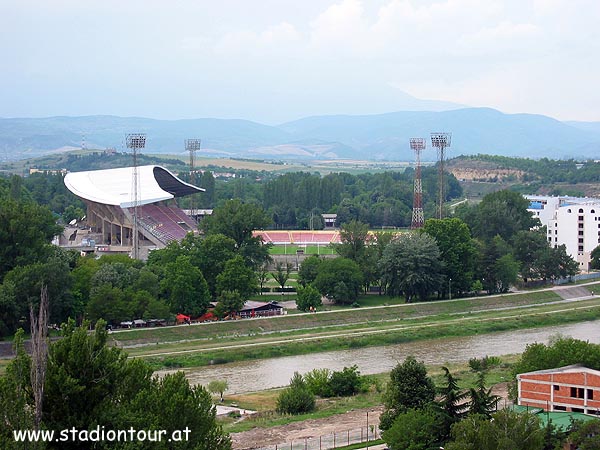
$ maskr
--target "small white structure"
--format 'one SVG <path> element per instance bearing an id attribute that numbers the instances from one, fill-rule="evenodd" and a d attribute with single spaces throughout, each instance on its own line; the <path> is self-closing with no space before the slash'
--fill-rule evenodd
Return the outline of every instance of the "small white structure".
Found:
<path id="1" fill-rule="evenodd" d="M 528 195 L 524 196 L 530 201 L 529 211 L 547 228 L 547 241 L 554 247 L 564 244 L 567 252 L 579 265 L 580 271 L 589 271 L 591 253 L 600 243 L 600 199 L 593 198 L 561 197 Z"/>

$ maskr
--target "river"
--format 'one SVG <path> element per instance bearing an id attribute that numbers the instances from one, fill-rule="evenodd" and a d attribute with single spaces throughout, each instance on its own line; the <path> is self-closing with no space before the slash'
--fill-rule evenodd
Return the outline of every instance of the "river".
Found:
<path id="1" fill-rule="evenodd" d="M 283 386 L 287 385 L 294 372 L 306 373 L 315 368 L 327 368 L 340 371 L 345 366 L 357 365 L 361 374 L 372 374 L 390 371 L 396 364 L 411 355 L 428 364 L 436 365 L 448 363 L 463 362 L 475 357 L 492 356 L 521 353 L 528 344 L 536 342 L 547 343 L 549 336 L 560 334 L 600 344 L 600 320 L 594 321 L 558 326 L 510 331 L 466 337 L 446 338 L 393 345 L 326 352 L 259 360 L 252 360 L 197 368 L 183 369 L 191 383 L 205 385 L 214 380 L 227 380 L 229 386 L 228 393 L 243 393 Z M 162 371 L 159 373 L 167 373 L 172 371 Z"/>

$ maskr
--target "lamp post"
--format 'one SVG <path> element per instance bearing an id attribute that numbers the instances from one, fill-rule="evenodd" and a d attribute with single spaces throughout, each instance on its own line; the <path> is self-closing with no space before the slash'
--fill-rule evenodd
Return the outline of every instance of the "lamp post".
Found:
<path id="1" fill-rule="evenodd" d="M 452 298 L 452 294 L 451 289 L 452 278 L 449 278 L 449 300 L 453 299 Z"/>

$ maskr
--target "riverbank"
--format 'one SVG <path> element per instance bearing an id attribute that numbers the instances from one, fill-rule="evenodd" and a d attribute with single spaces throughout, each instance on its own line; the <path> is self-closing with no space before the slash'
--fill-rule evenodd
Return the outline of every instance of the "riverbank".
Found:
<path id="1" fill-rule="evenodd" d="M 367 427 L 367 422 L 377 425 L 382 408 L 382 393 L 389 378 L 389 372 L 369 376 L 381 386 L 379 390 L 372 388 L 370 392 L 349 397 L 322 399 L 318 401 L 318 409 L 313 413 L 295 416 L 283 416 L 274 412 L 276 399 L 281 389 L 276 389 L 237 395 L 226 395 L 226 403 L 236 405 L 242 408 L 254 409 L 260 412 L 239 421 L 229 418 L 220 419 L 225 430 L 231 433 L 234 449 L 242 449 L 293 442 L 300 442 L 304 439 L 317 439 L 321 436 L 328 436 L 335 432 L 342 436 L 345 430 L 355 430 Z M 512 365 L 520 355 L 506 355 L 501 358 L 501 364 L 490 369 L 487 375 L 487 384 L 494 387 L 493 393 L 502 397 L 500 407 L 505 405 L 507 395 L 506 382 L 510 377 Z M 474 386 L 476 381 L 476 374 L 471 371 L 467 362 L 456 364 L 449 364 L 448 368 L 457 379 L 461 389 L 467 389 Z M 427 365 L 428 372 L 436 385 L 441 386 L 444 382 L 442 365 Z"/>
<path id="2" fill-rule="evenodd" d="M 461 313 L 449 314 L 433 314 L 412 319 L 401 319 L 396 323 L 370 323 L 363 326 L 339 327 L 334 331 L 327 329 L 323 331 L 314 329 L 307 333 L 297 334 L 299 332 L 280 333 L 275 336 L 256 335 L 201 342 L 171 344 L 157 348 L 130 348 L 131 356 L 144 357 L 155 369 L 170 368 L 197 367 L 238 361 L 271 358 L 357 348 L 383 346 L 429 339 L 465 336 L 470 336 L 501 331 L 525 329 L 595 320 L 600 318 L 600 298 L 587 298 L 580 300 L 571 300 L 567 303 L 557 302 L 532 306 L 517 306 L 478 312 L 465 311 Z"/>

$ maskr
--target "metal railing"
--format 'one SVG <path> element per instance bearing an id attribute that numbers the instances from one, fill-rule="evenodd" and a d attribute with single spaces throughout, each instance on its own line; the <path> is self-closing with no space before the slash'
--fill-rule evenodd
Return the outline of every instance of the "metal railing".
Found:
<path id="1" fill-rule="evenodd" d="M 365 443 L 379 439 L 381 437 L 377 426 L 364 427 L 335 432 L 316 437 L 293 440 L 287 443 L 278 444 L 259 447 L 259 450 L 326 450 L 339 448 L 358 443 Z"/>

